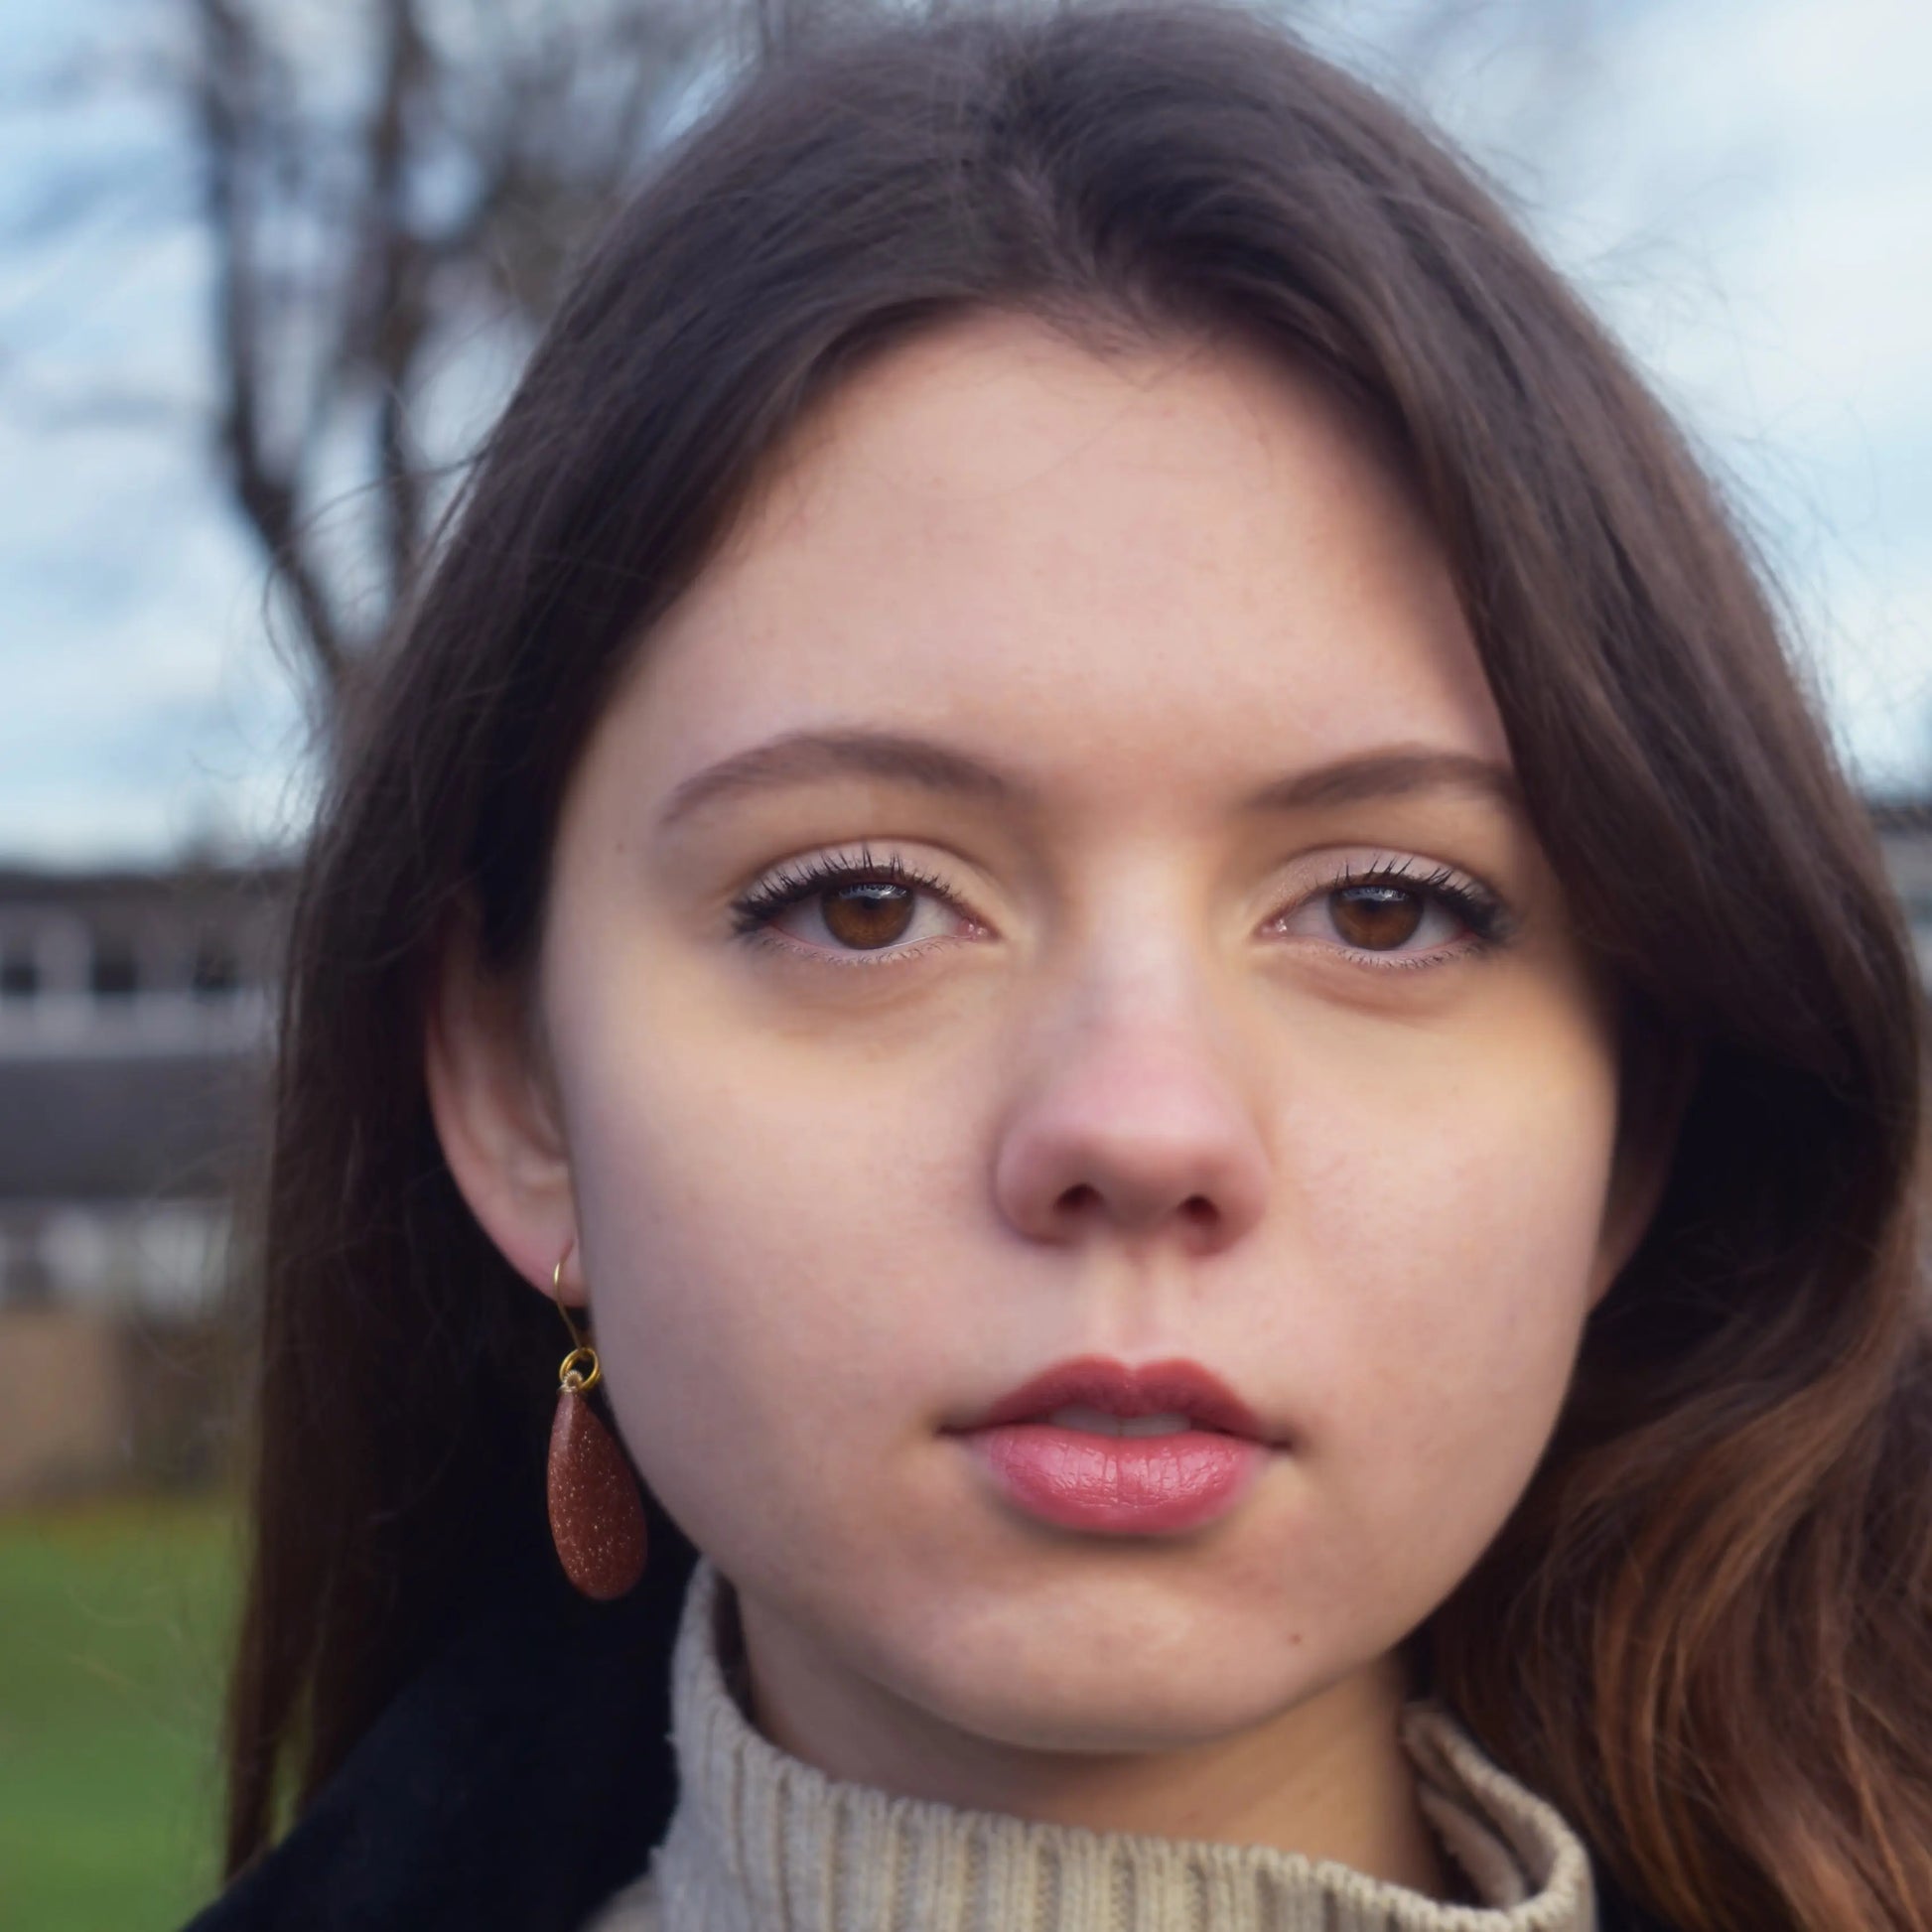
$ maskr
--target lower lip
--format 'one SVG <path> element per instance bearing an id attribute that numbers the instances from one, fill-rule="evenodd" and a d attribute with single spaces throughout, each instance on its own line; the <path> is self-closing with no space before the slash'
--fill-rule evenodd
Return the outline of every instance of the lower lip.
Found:
<path id="1" fill-rule="evenodd" d="M 1250 1439 L 1194 1430 L 1154 1437 L 1112 1437 L 1046 1424 L 1014 1424 L 972 1431 L 961 1439 L 1007 1499 L 1033 1516 L 1058 1527 L 1114 1535 L 1173 1535 L 1209 1524 L 1232 1510 L 1258 1474 L 1269 1453 L 1264 1446 Z"/>

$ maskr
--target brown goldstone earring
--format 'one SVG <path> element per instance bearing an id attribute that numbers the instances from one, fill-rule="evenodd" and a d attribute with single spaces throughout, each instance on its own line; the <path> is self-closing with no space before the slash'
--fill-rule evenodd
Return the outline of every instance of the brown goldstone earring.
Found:
<path id="1" fill-rule="evenodd" d="M 619 1444 L 586 1399 L 601 1377 L 601 1366 L 594 1348 L 572 1320 L 561 1294 L 561 1270 L 572 1249 L 568 1246 L 553 1270 L 553 1295 L 574 1345 L 561 1364 L 559 1395 L 550 1438 L 547 1479 L 548 1513 L 555 1546 L 568 1579 L 581 1593 L 599 1601 L 625 1595 L 641 1577 L 646 1555 L 646 1527 L 637 1482 Z"/>

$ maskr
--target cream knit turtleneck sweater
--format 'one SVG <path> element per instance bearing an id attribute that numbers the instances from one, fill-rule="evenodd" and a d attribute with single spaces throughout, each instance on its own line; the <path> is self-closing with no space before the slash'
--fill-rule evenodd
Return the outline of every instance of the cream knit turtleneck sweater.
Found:
<path id="1" fill-rule="evenodd" d="M 693 1578 L 673 1658 L 673 1735 L 681 1793 L 671 1825 L 647 1874 L 610 1899 L 584 1932 L 1594 1932 L 1593 1889 L 1585 1848 L 1555 1811 L 1489 1762 L 1446 1710 L 1424 1702 L 1408 1707 L 1403 1727 L 1425 1813 L 1483 1904 L 1450 1905 L 1333 1864 L 1267 1848 L 1094 1832 L 952 1808 L 834 1780 L 770 1744 L 750 1725 L 728 1682 L 721 1650 L 722 1580 L 702 1561 Z"/>

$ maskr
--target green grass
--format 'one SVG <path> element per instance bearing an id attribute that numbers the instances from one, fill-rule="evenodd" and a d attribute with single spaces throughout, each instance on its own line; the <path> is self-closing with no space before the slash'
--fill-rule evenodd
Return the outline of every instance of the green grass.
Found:
<path id="1" fill-rule="evenodd" d="M 231 1517 L 219 1502 L 154 1500 L 0 1515 L 0 1930 L 23 1932 L 172 1932 L 213 1892 L 216 1868 L 216 1724 L 236 1574 Z"/>

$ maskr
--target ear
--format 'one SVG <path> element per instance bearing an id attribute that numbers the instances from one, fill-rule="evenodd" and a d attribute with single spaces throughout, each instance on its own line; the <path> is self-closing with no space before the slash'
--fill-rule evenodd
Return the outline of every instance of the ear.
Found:
<path id="1" fill-rule="evenodd" d="M 524 988 L 483 966 L 474 911 L 454 919 L 443 948 L 425 1027 L 425 1077 L 435 1128 L 456 1184 L 483 1230 L 516 1271 L 549 1296 L 554 1268 L 571 1247 L 577 1225 L 568 1158 L 548 1069 L 540 1050 Z M 581 1301 L 566 1278 L 564 1300 Z"/>
<path id="2" fill-rule="evenodd" d="M 1588 1303 L 1592 1309 L 1601 1301 L 1635 1252 L 1654 1217 L 1673 1167 L 1682 1121 L 1703 1069 L 1703 1054 L 1687 1036 L 1637 1025 L 1631 1029 L 1622 1061 L 1617 1142 Z"/>

